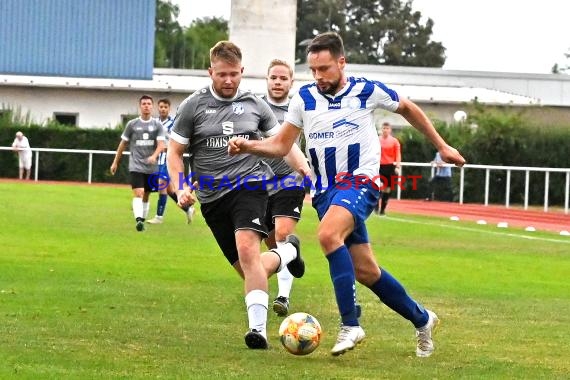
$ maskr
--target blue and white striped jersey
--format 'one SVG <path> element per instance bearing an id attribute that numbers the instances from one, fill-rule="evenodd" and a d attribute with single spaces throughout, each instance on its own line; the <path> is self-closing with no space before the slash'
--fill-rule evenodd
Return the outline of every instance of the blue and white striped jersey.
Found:
<path id="1" fill-rule="evenodd" d="M 157 118 L 161 123 L 162 124 L 165 136 L 165 145 L 168 149 L 168 145 L 170 137 L 170 133 L 172 128 L 174 124 L 174 118 L 173 118 L 169 115 L 166 119 L 161 121 L 159 118 Z M 159 156 L 158 161 L 158 165 L 165 165 L 166 163 L 166 152 L 162 152 Z"/>
<path id="2" fill-rule="evenodd" d="M 373 116 L 374 110 L 379 107 L 394 112 L 398 108 L 399 98 L 397 93 L 380 82 L 360 78 L 348 77 L 346 86 L 335 96 L 321 93 L 315 84 L 305 85 L 292 97 L 285 120 L 303 129 L 306 142 L 306 152 L 312 171 L 312 181 L 317 194 L 334 185 L 337 174 L 346 173 L 366 176 L 371 179 L 378 176 L 380 151 L 380 146 Z"/>

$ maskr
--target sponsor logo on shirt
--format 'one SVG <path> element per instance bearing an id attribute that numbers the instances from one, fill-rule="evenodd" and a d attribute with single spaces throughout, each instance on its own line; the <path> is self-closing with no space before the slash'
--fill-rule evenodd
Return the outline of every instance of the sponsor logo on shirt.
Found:
<path id="1" fill-rule="evenodd" d="M 332 132 L 319 132 L 309 133 L 308 136 L 309 139 L 327 139 L 334 138 L 334 132 L 330 131 Z"/>
<path id="2" fill-rule="evenodd" d="M 234 126 L 233 122 L 229 121 L 227 121 L 222 123 L 222 133 L 225 135 L 229 135 L 234 133 Z"/>
<path id="3" fill-rule="evenodd" d="M 216 110 L 214 109 L 206 109 L 205 113 L 208 114 L 215 114 L 216 112 Z"/>
<path id="4" fill-rule="evenodd" d="M 211 137 L 206 139 L 206 147 L 209 148 L 220 148 L 227 147 L 228 143 L 229 140 L 233 137 L 241 137 L 245 139 L 249 140 L 249 135 L 243 134 L 238 134 L 240 135 L 228 136 L 221 136 Z"/>
<path id="5" fill-rule="evenodd" d="M 359 126 L 358 124 L 348 121 L 347 120 L 343 118 L 343 119 L 337 121 L 333 123 L 333 128 L 337 128 L 343 126 L 351 126 L 355 128 L 358 128 Z"/>
<path id="6" fill-rule="evenodd" d="M 232 107 L 234 114 L 239 115 L 243 114 L 244 112 L 244 110 L 243 103 L 239 102 L 233 102 L 232 105 Z"/>

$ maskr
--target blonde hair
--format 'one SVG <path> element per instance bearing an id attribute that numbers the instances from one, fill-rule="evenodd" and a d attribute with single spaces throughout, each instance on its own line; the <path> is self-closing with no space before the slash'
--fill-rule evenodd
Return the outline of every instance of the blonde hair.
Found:
<path id="1" fill-rule="evenodd" d="M 210 50 L 210 62 L 212 63 L 218 60 L 222 60 L 228 63 L 232 64 L 236 64 L 241 63 L 242 58 L 242 54 L 240 48 L 232 42 L 228 41 L 218 41 Z"/>
<path id="2" fill-rule="evenodd" d="M 284 66 L 288 68 L 290 75 L 291 78 L 293 78 L 293 70 L 289 64 L 286 61 L 278 59 L 273 59 L 270 63 L 267 70 L 268 74 L 271 69 L 272 68 L 276 66 Z"/>

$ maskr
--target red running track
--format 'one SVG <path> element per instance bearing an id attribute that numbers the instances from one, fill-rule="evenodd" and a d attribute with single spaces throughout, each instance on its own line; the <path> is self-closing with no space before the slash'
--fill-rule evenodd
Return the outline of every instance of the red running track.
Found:
<path id="1" fill-rule="evenodd" d="M 389 214 L 393 212 L 405 214 L 435 216 L 448 218 L 455 216 L 462 220 L 468 220 L 473 221 L 484 220 L 489 224 L 497 224 L 505 221 L 509 226 L 522 228 L 533 227 L 537 230 L 550 231 L 560 233 L 560 231 L 570 231 L 570 215 L 558 210 L 546 212 L 534 209 L 524 210 L 519 207 L 507 207 L 494 205 L 486 206 L 479 204 L 461 204 L 449 202 L 414 200 L 404 200 L 390 199 L 386 212 Z M 88 184 L 84 182 L 35 181 L 23 181 L 28 184 L 45 185 L 69 184 L 85 186 L 108 186 L 129 188 L 127 184 L 104 184 L 98 183 Z M 0 179 L 0 183 L 23 183 L 16 179 Z M 310 202 L 310 197 L 305 200 Z"/>
<path id="2" fill-rule="evenodd" d="M 489 224 L 497 224 L 501 222 L 506 222 L 510 226 L 525 228 L 531 226 L 537 230 L 541 230 L 557 232 L 564 231 L 570 231 L 570 214 L 566 214 L 562 211 L 557 210 L 546 212 L 534 209 L 524 210 L 518 207 L 512 207 L 508 208 L 494 205 L 486 206 L 478 204 L 462 204 L 446 202 L 415 200 L 402 200 L 390 199 L 385 213 L 395 212 L 405 214 L 436 216 L 449 218 L 453 216 L 459 217 L 460 220 L 469 220 L 473 221 L 484 220 Z"/>

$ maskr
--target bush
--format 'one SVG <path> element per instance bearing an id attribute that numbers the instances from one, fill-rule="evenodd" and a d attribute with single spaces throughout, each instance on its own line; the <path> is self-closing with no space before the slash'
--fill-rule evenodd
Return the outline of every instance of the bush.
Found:
<path id="1" fill-rule="evenodd" d="M 65 126 L 55 123 L 50 123 L 46 126 L 12 124 L 5 120 L 0 120 L 0 145 L 10 146 L 17 131 L 22 131 L 28 138 L 33 148 L 81 149 L 88 150 L 104 150 L 115 151 L 120 141 L 120 136 L 122 132 L 122 127 L 111 129 L 80 129 L 73 127 Z M 45 180 L 87 181 L 88 154 L 40 152 L 39 178 Z M 111 176 L 109 169 L 114 155 L 93 155 L 92 182 L 128 183 L 128 157 L 123 157 L 120 167 L 115 176 Z M 17 156 L 9 152 L 3 151 L 0 155 L 0 177 L 18 177 Z M 35 166 L 35 152 L 33 164 Z M 36 169 L 32 165 L 32 170 Z"/>
<path id="2" fill-rule="evenodd" d="M 508 109 L 491 109 L 475 104 L 466 123 L 449 125 L 435 121 L 436 129 L 450 144 L 458 149 L 466 159 L 467 163 L 485 165 L 520 166 L 564 168 L 570 168 L 570 157 L 566 151 L 570 143 L 570 128 L 554 128 L 545 126 L 541 128 L 530 125 L 522 112 Z M 402 143 L 403 161 L 414 162 L 430 162 L 436 153 L 431 143 L 420 133 L 411 127 L 404 129 L 398 137 Z M 477 169 L 466 169 L 464 185 L 464 202 L 484 202 L 485 170 Z M 491 171 L 489 186 L 489 202 L 494 203 L 505 203 L 506 171 Z M 549 198 L 550 204 L 564 205 L 565 174 L 553 173 L 550 175 Z M 542 204 L 544 200 L 544 174 L 531 173 L 529 184 L 529 204 Z M 511 172 L 510 203 L 524 203 L 525 172 Z M 454 170 L 453 183 L 457 193 L 459 188 L 458 170 Z M 403 193 L 406 198 L 420 197 L 424 193 L 420 191 L 420 195 L 408 190 Z M 419 174 L 421 168 L 406 168 L 406 174 Z M 420 189 L 425 189 L 425 183 L 430 177 L 424 168 L 425 181 L 420 185 Z"/>

